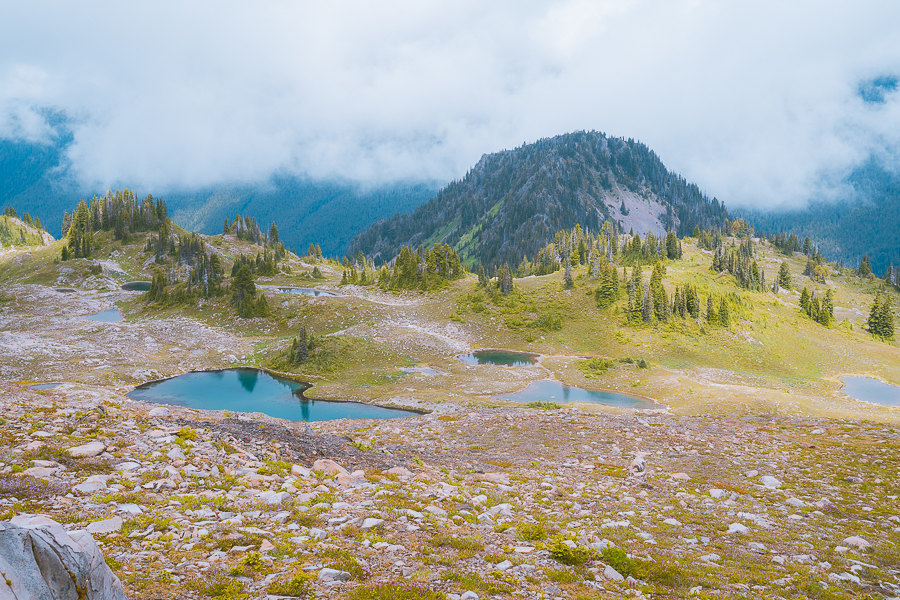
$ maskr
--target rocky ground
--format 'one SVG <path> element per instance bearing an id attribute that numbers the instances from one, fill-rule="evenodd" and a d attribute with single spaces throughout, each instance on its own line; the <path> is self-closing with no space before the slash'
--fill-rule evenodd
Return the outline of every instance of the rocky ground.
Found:
<path id="1" fill-rule="evenodd" d="M 285 422 L 262 416 L 163 408 L 130 400 L 107 388 L 70 384 L 43 391 L 5 382 L 0 392 L 0 521 L 25 513 L 47 515 L 73 530 L 85 528 L 94 536 L 131 598 L 255 598 L 313 594 L 319 598 L 611 598 L 629 595 L 662 598 L 888 598 L 900 596 L 899 432 L 891 427 L 866 422 L 778 417 L 685 416 L 657 413 L 600 416 L 572 410 L 509 409 L 454 412 L 388 421 Z"/>

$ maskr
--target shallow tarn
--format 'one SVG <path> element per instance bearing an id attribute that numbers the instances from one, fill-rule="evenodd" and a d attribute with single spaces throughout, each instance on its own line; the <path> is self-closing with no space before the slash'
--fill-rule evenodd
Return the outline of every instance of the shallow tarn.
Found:
<path id="1" fill-rule="evenodd" d="M 589 390 L 564 384 L 558 381 L 548 380 L 541 380 L 530 383 L 523 391 L 497 397 L 501 399 L 524 403 L 534 402 L 571 403 L 588 403 L 601 404 L 623 408 L 646 409 L 660 409 L 665 407 L 646 398 L 607 391 Z"/>
<path id="2" fill-rule="evenodd" d="M 306 295 L 318 297 L 339 297 L 339 294 L 314 288 L 298 287 L 279 287 L 277 288 L 280 293 L 294 295 Z"/>
<path id="3" fill-rule="evenodd" d="M 484 349 L 457 356 L 457 359 L 467 365 L 473 366 L 478 365 L 489 365 L 513 367 L 536 365 L 540 356 L 532 353 L 491 349 Z"/>
<path id="4" fill-rule="evenodd" d="M 85 318 L 89 320 L 101 322 L 119 322 L 123 321 L 123 316 L 120 310 L 116 307 L 112 307 L 98 313 L 86 316 Z"/>
<path id="5" fill-rule="evenodd" d="M 841 391 L 845 394 L 857 400 L 888 406 L 900 406 L 900 387 L 883 382 L 872 378 L 855 376 L 843 376 L 844 386 Z"/>
<path id="6" fill-rule="evenodd" d="M 132 399 L 155 403 L 174 405 L 203 410 L 226 410 L 236 412 L 260 412 L 273 417 L 296 421 L 323 421 L 341 419 L 390 419 L 419 415 L 414 412 L 354 402 L 315 400 L 306 398 L 303 393 L 311 385 L 274 376 L 262 370 L 251 368 L 238 368 L 225 370 L 193 372 L 164 380 L 142 384 L 126 395 Z"/>

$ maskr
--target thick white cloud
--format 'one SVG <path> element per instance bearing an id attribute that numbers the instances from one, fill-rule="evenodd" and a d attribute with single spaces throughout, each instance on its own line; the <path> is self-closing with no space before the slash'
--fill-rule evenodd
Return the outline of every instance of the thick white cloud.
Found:
<path id="1" fill-rule="evenodd" d="M 572 130 L 596 129 L 646 142 L 671 167 L 730 204 L 772 205 L 799 202 L 828 193 L 821 183 L 841 175 L 871 152 L 900 147 L 900 93 L 889 94 L 885 104 L 866 104 L 856 95 L 860 81 L 886 74 L 900 74 L 900 4 L 893 2 L 706 2 L 702 0 L 486 3 L 457 1 L 442 3 L 400 2 L 152 2 L 28 2 L 5 6 L 0 33 L 0 136 L 46 141 L 52 134 L 39 109 L 63 110 L 73 121 L 74 141 L 70 149 L 71 170 L 89 185 L 129 182 L 148 190 L 265 179 L 275 171 L 376 183 L 406 178 L 447 180 L 461 176 L 482 154 Z"/>

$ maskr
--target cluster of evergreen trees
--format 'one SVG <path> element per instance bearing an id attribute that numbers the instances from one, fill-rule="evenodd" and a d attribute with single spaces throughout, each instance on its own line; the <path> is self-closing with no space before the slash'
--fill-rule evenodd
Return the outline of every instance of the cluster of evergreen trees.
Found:
<path id="1" fill-rule="evenodd" d="M 770 243 L 777 248 L 778 248 L 786 255 L 791 255 L 795 252 L 800 252 L 802 247 L 798 237 L 793 232 L 788 235 L 783 231 L 780 232 L 770 237 L 769 238 Z M 805 241 L 809 242 L 808 236 Z"/>
<path id="2" fill-rule="evenodd" d="M 428 249 L 422 246 L 416 251 L 407 246 L 404 246 L 390 268 L 383 266 L 379 274 L 378 283 L 383 289 L 398 290 L 429 290 L 443 287 L 449 281 L 464 278 L 466 271 L 457 253 L 451 246 L 444 244 L 437 244 Z"/>
<path id="3" fill-rule="evenodd" d="M 828 269 L 820 252 L 816 251 L 815 253 L 808 256 L 804 271 L 804 275 L 808 276 L 813 281 L 817 283 L 825 283 L 828 272 Z"/>
<path id="4" fill-rule="evenodd" d="M 231 302 L 240 317 L 244 318 L 265 317 L 269 316 L 270 310 L 265 294 L 259 292 L 256 287 L 249 263 L 245 263 L 239 266 L 232 277 L 231 286 Z"/>
<path id="5" fill-rule="evenodd" d="M 115 240 L 126 240 L 129 233 L 149 231 L 157 231 L 161 223 L 168 223 L 168 210 L 165 202 L 148 195 L 141 201 L 131 190 L 126 189 L 122 191 L 109 192 L 103 198 L 93 197 L 89 204 L 81 201 L 73 215 L 64 212 L 62 228 L 63 235 L 71 239 L 71 227 L 77 225 L 80 229 L 79 233 L 103 231 L 114 231 Z"/>
<path id="6" fill-rule="evenodd" d="M 739 287 L 753 291 L 766 291 L 765 272 L 760 269 L 756 260 L 756 252 L 752 239 L 746 239 L 737 246 L 726 247 L 723 243 L 716 249 L 712 263 L 712 270 L 718 273 L 727 272 L 734 276 Z"/>
<path id="7" fill-rule="evenodd" d="M 33 218 L 27 211 L 22 218 L 23 223 L 28 226 L 33 227 L 41 231 L 45 230 L 44 229 L 39 218 Z M 18 213 L 12 206 L 8 206 L 3 210 L 3 215 L 14 218 L 18 218 Z"/>
<path id="8" fill-rule="evenodd" d="M 884 340 L 893 340 L 895 335 L 891 298 L 887 293 L 881 292 L 877 293 L 872 306 L 868 320 L 868 329 L 870 333 Z"/>
<path id="9" fill-rule="evenodd" d="M 832 289 L 828 289 L 824 297 L 820 300 L 816 295 L 814 290 L 811 294 L 805 286 L 801 292 L 800 301 L 800 311 L 810 318 L 826 327 L 830 327 L 834 322 L 834 295 Z"/>
<path id="10" fill-rule="evenodd" d="M 311 331 L 309 335 L 305 326 L 301 326 L 297 336 L 292 341 L 291 345 L 288 349 L 287 354 L 288 363 L 294 365 L 299 365 L 305 363 L 308 359 L 310 350 L 314 349 L 315 341 Z"/>
<path id="11" fill-rule="evenodd" d="M 241 240 L 264 246 L 276 246 L 280 244 L 278 229 L 274 221 L 271 225 L 268 231 L 263 230 L 252 216 L 241 216 L 239 213 L 230 224 L 227 218 L 224 220 L 223 231 L 224 236 L 230 234 Z"/>
<path id="12" fill-rule="evenodd" d="M 231 276 L 235 277 L 239 269 L 246 265 L 252 275 L 266 277 L 272 277 L 278 273 L 278 264 L 284 255 L 280 244 L 275 247 L 274 251 L 270 253 L 268 248 L 264 249 L 263 253 L 257 252 L 255 256 L 242 254 L 237 257 L 232 265 Z"/>

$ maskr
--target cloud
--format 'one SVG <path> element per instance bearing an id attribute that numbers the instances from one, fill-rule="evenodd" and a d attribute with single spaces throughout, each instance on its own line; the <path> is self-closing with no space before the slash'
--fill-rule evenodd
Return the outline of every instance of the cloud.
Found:
<path id="1" fill-rule="evenodd" d="M 768 206 L 799 203 L 828 195 L 841 176 L 872 153 L 900 149 L 900 94 L 895 93 L 900 66 L 900 4 L 795 2 L 719 3 L 700 0 L 617 2 L 355 2 L 305 3 L 287 2 L 21 3 L 6 8 L 0 31 L 0 137 L 48 141 L 54 134 L 45 109 L 66 113 L 74 139 L 68 150 L 69 170 L 86 184 L 103 187 L 121 182 L 154 190 L 265 180 L 276 172 L 379 183 L 401 179 L 446 180 L 461 177 L 483 154 L 573 130 L 594 129 L 647 142 L 668 165 L 730 204 Z"/>

